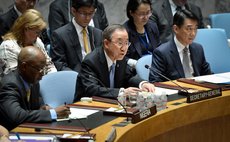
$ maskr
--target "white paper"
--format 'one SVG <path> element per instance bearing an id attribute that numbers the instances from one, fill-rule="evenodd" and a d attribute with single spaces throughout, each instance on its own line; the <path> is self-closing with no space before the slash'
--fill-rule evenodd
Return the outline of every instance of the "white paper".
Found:
<path id="1" fill-rule="evenodd" d="M 163 94 L 170 95 L 177 94 L 178 92 L 178 90 L 172 89 L 163 88 L 159 87 L 155 87 L 155 92 L 154 93 L 155 95 L 159 95 Z"/>
<path id="2" fill-rule="evenodd" d="M 73 119 L 81 119 L 86 118 L 90 115 L 95 113 L 99 111 L 99 110 L 86 109 L 71 107 L 70 108 L 71 115 L 70 113 L 69 118 L 59 119 L 56 120 L 59 121 L 63 121 Z"/>
<path id="3" fill-rule="evenodd" d="M 87 118 L 87 116 L 88 116 L 95 113 L 99 111 L 99 110 L 86 109 L 76 108 L 70 108 L 71 114 L 70 113 L 69 118 L 74 119 L 78 119 Z"/>
<path id="4" fill-rule="evenodd" d="M 199 82 L 203 82 L 218 83 L 216 84 L 221 83 L 225 83 L 230 82 L 230 72 L 226 73 L 224 73 L 209 75 L 201 76 L 193 78 L 195 79 L 195 81 Z"/>

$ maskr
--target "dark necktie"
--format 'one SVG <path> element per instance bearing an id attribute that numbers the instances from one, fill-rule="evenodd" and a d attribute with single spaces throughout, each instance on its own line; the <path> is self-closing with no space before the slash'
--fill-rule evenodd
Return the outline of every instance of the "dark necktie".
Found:
<path id="1" fill-rule="evenodd" d="M 186 78 L 191 77 L 192 77 L 192 73 L 191 70 L 192 72 L 190 65 L 189 64 L 189 60 L 188 49 L 186 46 L 183 50 L 183 64 L 182 62 L 183 66 L 184 72 Z"/>
<path id="2" fill-rule="evenodd" d="M 178 11 L 182 10 L 182 7 L 181 6 L 177 6 L 176 11 Z"/>
<path id="3" fill-rule="evenodd" d="M 110 71 L 109 69 L 110 73 L 109 75 L 111 76 L 109 76 L 110 78 L 110 88 L 114 88 L 114 82 L 115 68 L 115 63 L 113 63 L 110 67 Z"/>

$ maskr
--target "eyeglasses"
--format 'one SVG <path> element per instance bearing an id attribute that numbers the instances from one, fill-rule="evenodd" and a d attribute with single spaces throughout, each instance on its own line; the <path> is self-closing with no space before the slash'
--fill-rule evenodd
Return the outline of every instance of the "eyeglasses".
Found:
<path id="1" fill-rule="evenodd" d="M 112 43 L 119 47 L 120 48 L 125 47 L 129 47 L 131 44 L 131 42 L 123 42 L 119 41 L 117 42 L 111 41 L 111 43 Z"/>
<path id="2" fill-rule="evenodd" d="M 32 65 L 33 64 L 28 64 L 27 62 L 27 66 L 28 65 L 38 72 L 41 73 L 45 74 L 46 72 L 46 66 L 42 68 L 38 68 Z"/>
<path id="3" fill-rule="evenodd" d="M 87 13 L 85 12 L 77 11 L 82 18 L 90 17 L 91 19 L 93 17 L 96 11 L 96 10 L 93 12 Z"/>
<path id="4" fill-rule="evenodd" d="M 144 13 L 139 13 L 135 12 L 135 13 L 139 18 L 143 18 L 147 17 L 148 18 L 152 15 L 152 11 L 150 9 L 148 12 Z"/>

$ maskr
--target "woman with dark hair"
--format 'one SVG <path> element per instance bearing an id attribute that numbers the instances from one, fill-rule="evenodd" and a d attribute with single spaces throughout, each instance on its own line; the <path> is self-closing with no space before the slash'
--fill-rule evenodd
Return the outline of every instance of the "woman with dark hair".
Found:
<path id="1" fill-rule="evenodd" d="M 152 15 L 151 2 L 150 0 L 129 0 L 127 6 L 126 13 L 127 11 L 127 16 L 129 20 L 125 22 L 124 26 L 125 26 L 128 32 L 129 36 L 129 40 L 131 44 L 126 55 L 128 59 L 128 64 L 133 67 L 135 67 L 137 60 L 143 56 L 148 54 L 152 54 L 153 50 L 160 45 L 159 32 L 157 26 L 154 22 L 150 21 L 149 18 Z"/>

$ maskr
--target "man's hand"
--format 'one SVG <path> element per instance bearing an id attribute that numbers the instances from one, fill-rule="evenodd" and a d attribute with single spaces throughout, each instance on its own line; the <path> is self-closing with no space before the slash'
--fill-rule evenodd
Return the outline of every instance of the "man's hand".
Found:
<path id="1" fill-rule="evenodd" d="M 138 93 L 136 92 L 141 92 L 141 89 L 134 87 L 129 87 L 125 89 L 124 90 L 124 94 L 127 95 L 133 94 L 131 95 L 136 94 Z"/>
<path id="2" fill-rule="evenodd" d="M 57 117 L 60 118 L 66 118 L 70 115 L 68 114 L 71 114 L 70 109 L 68 106 L 64 105 L 62 106 L 58 106 L 60 107 L 55 108 L 56 114 L 57 112 Z"/>
<path id="3" fill-rule="evenodd" d="M 152 83 L 146 82 L 144 82 L 141 87 L 142 89 L 142 91 L 149 92 L 154 92 L 155 91 L 155 87 Z"/>

